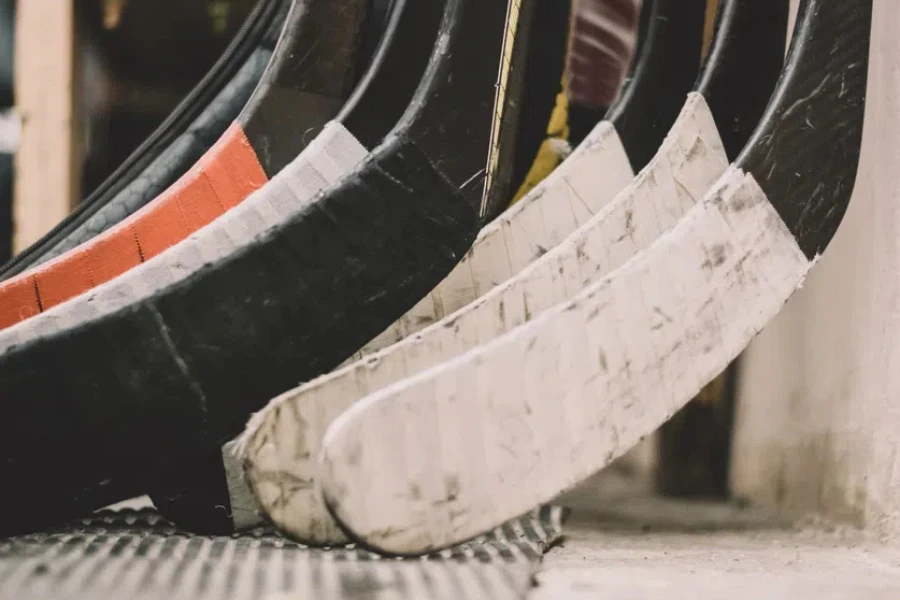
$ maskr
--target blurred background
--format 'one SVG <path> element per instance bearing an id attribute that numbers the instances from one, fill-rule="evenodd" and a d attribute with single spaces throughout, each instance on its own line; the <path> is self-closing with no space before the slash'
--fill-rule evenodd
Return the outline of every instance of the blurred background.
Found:
<path id="1" fill-rule="evenodd" d="M 81 95 L 83 103 L 83 191 L 89 192 L 116 168 L 162 121 L 214 63 L 253 7 L 255 0 L 77 0 L 76 5 L 80 32 L 78 49 L 82 75 Z M 11 5 L 15 0 L 3 0 Z"/>
<path id="2" fill-rule="evenodd" d="M 35 240 L 113 172 L 164 119 L 213 65 L 253 8 L 257 0 L 24 0 L 0 0 L 0 109 L 4 117 L 0 123 L 0 260 L 5 260 Z M 28 198 L 41 197 L 41 203 L 29 202 L 29 212 L 13 211 L 13 158 L 23 121 L 29 113 L 54 109 L 61 115 L 60 131 L 44 131 L 40 143 L 46 149 L 70 153 L 71 158 L 67 189 L 54 187 L 51 181 L 35 181 L 43 193 L 30 192 Z M 28 172 L 18 174 L 28 186 Z M 60 88 L 71 92 L 67 97 L 60 97 Z M 56 107 L 36 106 L 53 102 Z M 66 127 L 66 120 L 78 121 Z"/>

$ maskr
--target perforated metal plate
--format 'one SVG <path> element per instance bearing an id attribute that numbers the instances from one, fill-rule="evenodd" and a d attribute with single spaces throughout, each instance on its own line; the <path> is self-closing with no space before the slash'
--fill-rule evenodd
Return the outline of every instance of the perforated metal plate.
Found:
<path id="1" fill-rule="evenodd" d="M 43 598 L 81 600 L 98 598 L 111 599 L 289 599 L 385 598 L 398 599 L 519 599 L 526 595 L 542 555 L 560 536 L 562 511 L 557 508 L 546 507 L 472 542 L 420 559 L 387 559 L 353 546 L 315 550 L 284 539 L 273 530 L 264 527 L 244 535 L 228 537 L 191 536 L 181 532 L 150 509 L 101 512 L 56 530 L 0 541 L 0 598 L 20 600 Z"/>

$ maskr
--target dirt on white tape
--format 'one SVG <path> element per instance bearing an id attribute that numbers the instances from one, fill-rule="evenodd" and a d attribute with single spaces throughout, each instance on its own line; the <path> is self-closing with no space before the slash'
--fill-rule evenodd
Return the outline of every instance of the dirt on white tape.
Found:
<path id="1" fill-rule="evenodd" d="M 592 202 L 590 181 L 604 180 L 603 173 L 585 162 L 575 170 L 583 176 L 578 188 L 583 200 L 564 195 L 561 200 L 584 206 L 602 206 L 596 215 L 584 210 L 585 224 L 559 244 L 535 256 L 522 256 L 523 269 L 505 283 L 491 288 L 485 296 L 430 327 L 362 360 L 312 381 L 280 397 L 253 418 L 245 436 L 246 467 L 258 500 L 275 524 L 299 539 L 324 543 L 346 539 L 329 515 L 320 497 L 314 460 L 328 424 L 356 401 L 384 387 L 487 342 L 542 313 L 558 303 L 574 297 L 588 284 L 599 279 L 650 245 L 693 207 L 727 167 L 727 159 L 710 111 L 701 95 L 693 94 L 659 152 L 644 171 L 611 202 Z M 538 217 L 533 231 L 542 232 Z M 505 231 L 502 224 L 492 230 Z M 516 214 L 529 214 L 526 208 Z M 524 245 L 528 236 L 520 236 Z"/>
<path id="2" fill-rule="evenodd" d="M 323 441 L 321 484 L 335 514 L 367 544 L 394 553 L 419 553 L 469 538 L 550 499 L 601 469 L 657 428 L 733 360 L 801 284 L 811 265 L 753 177 L 731 168 L 704 201 L 691 210 L 673 230 L 609 276 L 527 324 L 465 354 L 373 394 L 347 409 L 328 430 Z"/>

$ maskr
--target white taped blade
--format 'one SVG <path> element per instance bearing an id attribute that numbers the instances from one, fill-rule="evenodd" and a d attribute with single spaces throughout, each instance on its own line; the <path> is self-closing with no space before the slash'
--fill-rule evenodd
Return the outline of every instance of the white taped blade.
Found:
<path id="1" fill-rule="evenodd" d="M 658 427 L 729 364 L 801 284 L 811 265 L 753 177 L 732 168 L 705 200 L 653 246 L 577 296 L 496 340 L 365 398 L 343 413 L 326 432 L 322 456 L 323 489 L 334 513 L 366 543 L 389 552 L 419 553 L 467 539 L 548 500 L 595 473 Z M 465 459 L 473 447 L 482 458 L 479 462 Z M 466 447 L 453 453 L 440 450 L 449 444 Z M 431 441 L 419 437 L 421 431 L 432 431 Z M 474 382 L 461 393 L 458 382 Z"/>

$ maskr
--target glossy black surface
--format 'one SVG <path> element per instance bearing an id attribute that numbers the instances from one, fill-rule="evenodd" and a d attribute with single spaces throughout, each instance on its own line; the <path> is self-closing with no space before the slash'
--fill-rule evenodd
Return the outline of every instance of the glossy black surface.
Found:
<path id="1" fill-rule="evenodd" d="M 787 62 L 777 88 L 759 126 L 735 164 L 753 175 L 796 238 L 804 253 L 811 258 L 824 251 L 839 226 L 851 198 L 858 169 L 866 101 L 872 10 L 872 0 L 803 0 Z"/>
<path id="2" fill-rule="evenodd" d="M 678 115 L 699 73 L 706 11 L 706 0 L 655 0 L 647 37 L 632 77 L 620 98 L 606 116 L 616 127 L 634 171 L 639 171 L 653 158 Z"/>
<path id="3" fill-rule="evenodd" d="M 238 119 L 267 175 L 271 178 L 299 154 L 329 120 L 333 119 L 352 92 L 361 73 L 359 65 L 365 34 L 374 35 L 372 28 L 366 28 L 371 0 L 295 0 L 288 17 L 271 62 L 257 89 Z"/>
<path id="4" fill-rule="evenodd" d="M 422 78 L 435 42 L 445 9 L 446 0 L 395 0 L 384 34 L 367 70 L 354 91 L 336 117 L 367 148 L 374 148 L 394 126 L 407 108 Z"/>
<path id="5" fill-rule="evenodd" d="M 784 65 L 785 45 L 790 4 L 788 0 L 723 0 L 718 13 L 714 39 L 695 90 L 703 95 L 713 115 L 729 161 L 735 159 L 758 124 L 771 96 Z"/>

